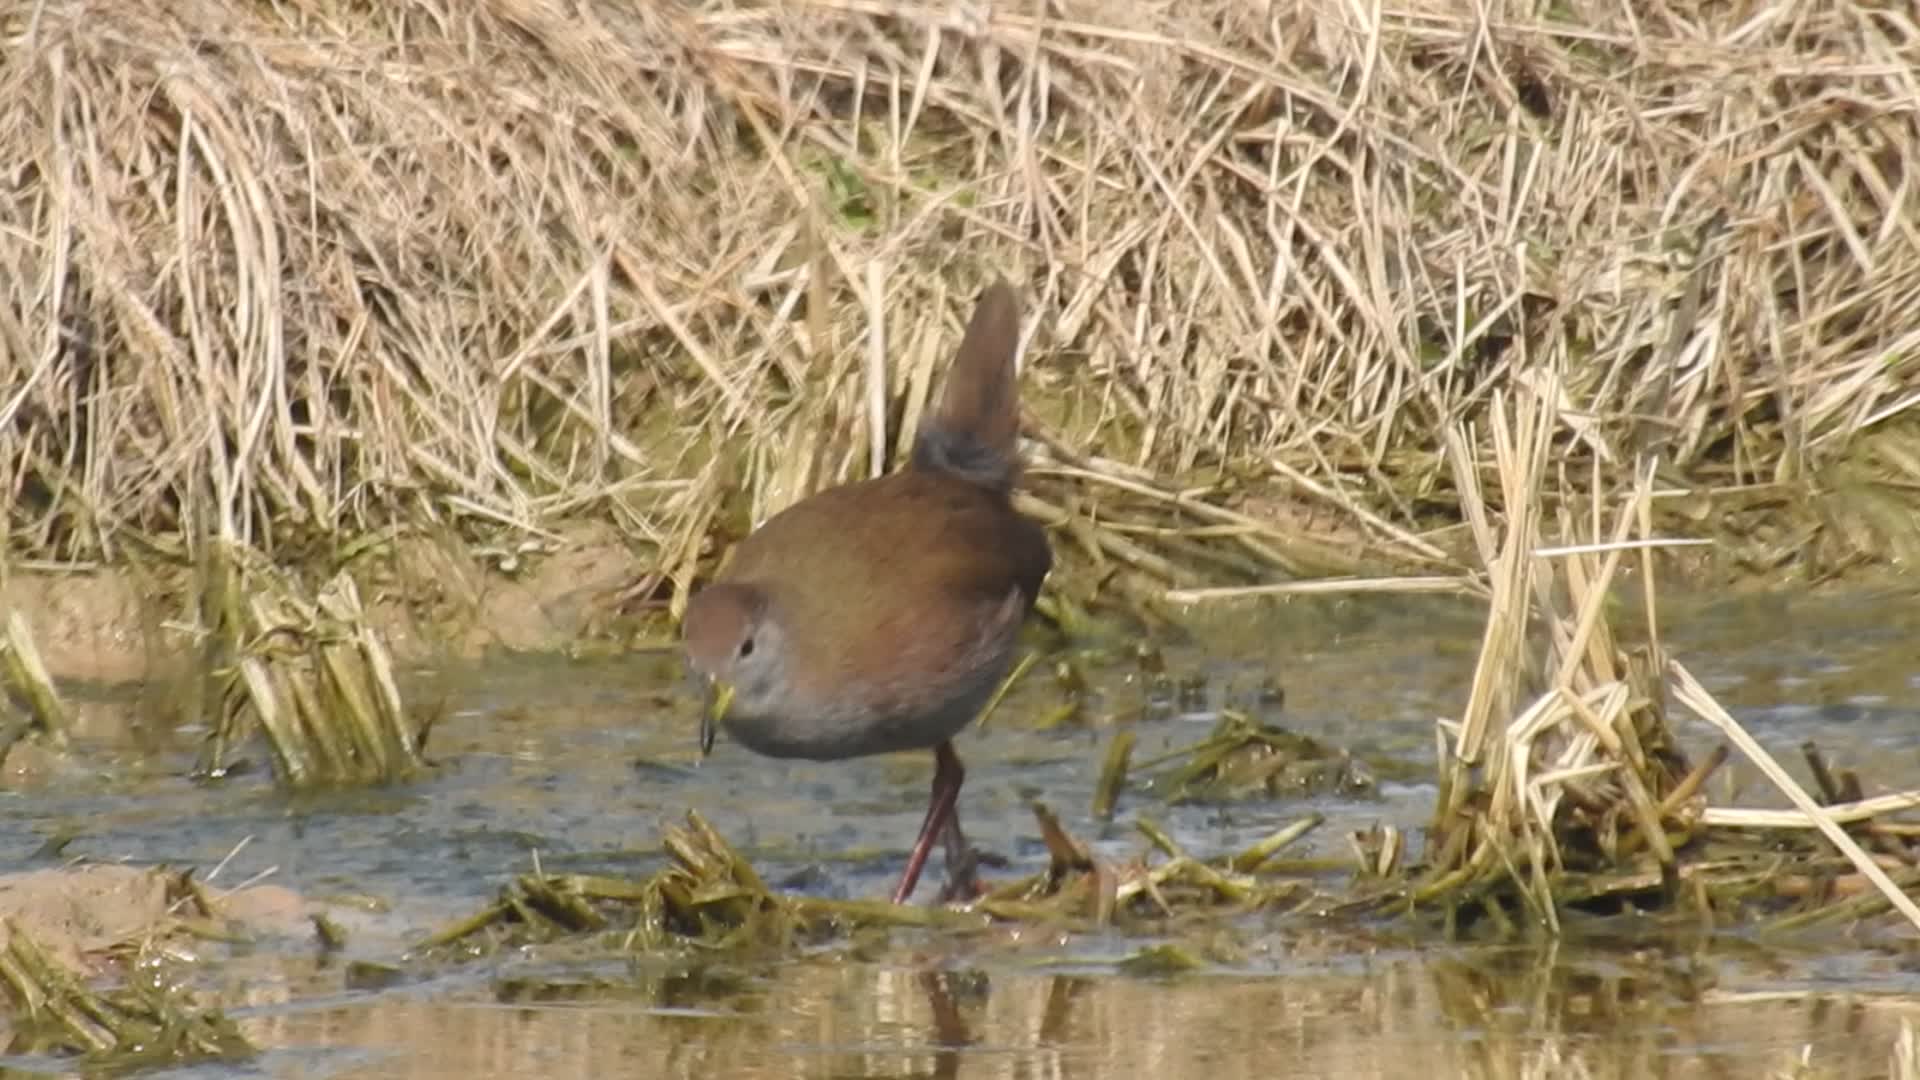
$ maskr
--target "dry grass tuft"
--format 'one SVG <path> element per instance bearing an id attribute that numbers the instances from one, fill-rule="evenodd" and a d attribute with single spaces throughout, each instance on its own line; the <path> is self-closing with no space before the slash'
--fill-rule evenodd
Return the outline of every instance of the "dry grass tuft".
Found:
<path id="1" fill-rule="evenodd" d="M 134 545 L 185 558 L 211 535 L 283 557 L 328 553 L 379 526 L 458 527 L 469 535 L 544 534 L 573 515 L 611 516 L 683 592 L 707 542 L 823 483 L 865 474 L 906 446 L 961 301 L 991 269 L 1018 268 L 1038 315 L 1033 430 L 1055 452 L 1035 470 L 1035 496 L 1095 563 L 1114 561 L 1158 588 L 1423 566 L 1457 573 L 1458 478 L 1444 439 L 1494 399 L 1553 376 L 1564 426 L 1542 491 L 1551 503 L 1627 483 L 1646 454 L 1702 521 L 1769 512 L 1784 533 L 1751 559 L 1815 550 L 1823 567 L 1920 549 L 1909 508 L 1920 477 L 1920 231 L 1920 27 L 1896 9 L 1838 0 L 1621 11 L 1590 0 L 1530 8 L 1227 3 L 908 5 L 878 0 L 556 5 L 529 0 L 383 5 L 47 1 L 0 15 L 0 221 L 0 474 L 9 552 L 49 561 L 113 558 Z M 1341 541 L 1302 541 L 1298 499 Z"/>
<path id="2" fill-rule="evenodd" d="M 36 735 L 55 749 L 65 748 L 69 724 L 68 711 L 40 655 L 27 622 L 17 610 L 6 614 L 4 627 L 0 629 L 0 706 L 18 704 L 23 715 L 15 717 L 10 706 L 0 721 L 0 763 L 4 763 L 9 750 L 21 739 Z"/>
<path id="3" fill-rule="evenodd" d="M 196 1005 L 193 994 L 175 981 L 162 978 L 135 979 L 125 988 L 102 991 L 91 987 L 82 973 L 68 969 L 45 952 L 24 928 L 10 925 L 0 949 L 0 989 L 11 1004 L 9 1054 L 39 1054 L 77 1062 L 93 1073 L 125 1073 L 207 1062 L 238 1063 L 251 1060 L 256 1053 L 236 1024 L 220 1011 Z"/>
<path id="4" fill-rule="evenodd" d="M 421 752 L 432 718 L 410 716 L 402 701 L 391 655 L 368 623 L 353 579 L 341 573 L 311 594 L 248 550 L 214 545 L 203 571 L 200 623 L 208 627 L 196 671 L 203 679 L 199 695 L 186 695 L 188 707 L 217 717 L 203 749 L 199 771 L 206 776 L 225 776 L 240 749 L 256 731 L 263 735 L 279 784 L 292 788 L 398 780 L 425 768 Z"/>
<path id="5" fill-rule="evenodd" d="M 539 869 L 518 876 L 493 904 L 433 932 L 419 944 L 418 952 L 455 948 L 465 956 L 586 935 L 622 951 L 655 951 L 679 941 L 692 941 L 706 948 L 788 948 L 841 927 L 937 926 L 978 925 L 981 920 L 939 908 L 920 908 L 877 901 L 843 901 L 784 895 L 770 890 L 747 860 L 697 812 L 689 811 L 683 825 L 666 827 L 661 840 L 670 862 L 640 881 L 596 875 L 547 875 Z"/>
<path id="6" fill-rule="evenodd" d="M 1547 377 L 1509 401 L 1496 392 L 1484 441 L 1465 429 L 1450 433 L 1449 448 L 1492 593 L 1471 694 L 1458 721 L 1442 721 L 1439 800 L 1421 863 L 1397 876 L 1400 845 L 1385 832 L 1362 840 L 1364 865 L 1387 880 L 1360 904 L 1439 908 L 1452 926 L 1485 921 L 1512 933 L 1521 919 L 1558 935 L 1566 910 L 1666 912 L 1705 924 L 1771 915 L 1775 930 L 1857 918 L 1891 908 L 1920 927 L 1920 909 L 1904 891 L 1920 881 L 1911 870 L 1912 828 L 1891 816 L 1920 805 L 1920 791 L 1865 799 L 1858 776 L 1838 779 L 1813 747 L 1807 749 L 1824 807 L 1798 785 L 1661 645 L 1652 552 L 1674 542 L 1652 535 L 1654 462 L 1642 460 L 1630 488 L 1608 492 L 1598 463 L 1590 463 L 1590 489 L 1601 494 L 1584 514 L 1550 510 L 1544 491 L 1556 435 L 1581 422 L 1561 411 L 1561 386 Z M 1678 749 L 1664 709 L 1670 688 L 1673 699 L 1715 726 L 1795 803 L 1794 814 L 1708 809 L 1703 785 L 1731 753 L 1721 745 L 1695 766 Z M 1629 646 L 1612 626 L 1624 560 L 1637 560 L 1645 621 L 1644 641 Z M 1473 447 L 1488 441 L 1506 518 L 1497 531 L 1477 478 L 1486 471 Z M 1841 828 L 1840 821 L 1871 822 L 1862 844 Z M 1832 847 L 1785 834 L 1815 828 Z"/>
<path id="7" fill-rule="evenodd" d="M 1403 894 L 1415 905 L 1439 905 L 1455 916 L 1487 916 L 1504 925 L 1520 906 L 1532 921 L 1558 932 L 1562 907 L 1573 902 L 1672 895 L 1680 872 L 1675 852 L 1696 817 L 1698 780 L 1673 744 L 1663 712 L 1662 661 L 1650 574 L 1646 578 L 1650 639 L 1632 650 L 1619 643 L 1606 615 L 1623 559 L 1637 555 L 1645 571 L 1659 539 L 1649 536 L 1653 468 L 1645 464 L 1632 488 L 1595 501 L 1588 515 L 1549 514 L 1542 493 L 1556 435 L 1567 427 L 1558 384 L 1549 377 L 1509 400 L 1496 393 L 1487 421 L 1501 500 L 1510 512 L 1497 533 L 1477 479 L 1483 472 L 1470 431 L 1456 430 L 1449 439 L 1453 467 L 1467 498 L 1468 518 L 1492 588 L 1487 626 L 1469 700 L 1441 737 L 1441 792 L 1423 866 Z M 1572 543 L 1549 549 L 1541 540 L 1549 528 Z"/>

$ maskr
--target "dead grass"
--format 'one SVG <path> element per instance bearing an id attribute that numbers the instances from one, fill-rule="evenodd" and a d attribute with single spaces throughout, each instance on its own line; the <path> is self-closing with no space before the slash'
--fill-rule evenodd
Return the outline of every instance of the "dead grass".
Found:
<path id="1" fill-rule="evenodd" d="M 549 537 L 568 518 L 609 516 L 682 595 L 707 542 L 828 481 L 866 474 L 905 447 L 959 304 L 991 270 L 1014 270 L 1033 296 L 1032 430 L 1045 446 L 1033 493 L 1095 563 L 1118 563 L 1155 588 L 1230 585 L 1401 566 L 1458 574 L 1459 486 L 1444 440 L 1502 391 L 1552 376 L 1567 420 L 1539 492 L 1550 507 L 1631 478 L 1637 456 L 1659 456 L 1656 506 L 1682 507 L 1698 531 L 1765 535 L 1738 552 L 1756 568 L 1914 557 L 1913 494 L 1920 481 L 1920 116 L 1914 108 L 1920 29 L 1898 9 L 1831 1 L 1663 6 L 1624 19 L 1617 5 L 1492 6 L 1184 3 L 908 5 L 872 0 L 561 6 L 530 0 L 382 5 L 46 1 L 0 15 L 0 221 L 0 476 L 8 552 L 60 564 L 153 549 L 184 561 L 211 536 L 283 557 L 330 557 L 379 527 L 453 529 L 482 543 Z"/>
<path id="2" fill-rule="evenodd" d="M 1440 721 L 1439 797 L 1419 860 L 1402 872 L 1404 843 L 1387 827 L 1356 839 L 1363 864 L 1380 882 L 1363 890 L 1357 906 L 1440 911 L 1449 930 L 1486 922 L 1504 936 L 1534 925 L 1558 936 L 1569 909 L 1605 913 L 1626 909 L 1698 925 L 1741 924 L 1764 915 L 1774 931 L 1855 920 L 1890 909 L 1920 928 L 1920 908 L 1910 896 L 1913 824 L 1897 817 L 1920 803 L 1920 791 L 1867 800 L 1859 775 L 1836 775 L 1811 743 L 1805 748 L 1820 798 L 1805 791 L 1662 645 L 1652 553 L 1673 541 L 1652 534 L 1655 460 L 1642 457 L 1630 486 L 1609 492 L 1598 461 L 1589 461 L 1590 512 L 1548 511 L 1555 438 L 1582 422 L 1560 410 L 1561 386 L 1549 376 L 1509 397 L 1496 391 L 1482 436 L 1466 426 L 1448 434 L 1449 453 L 1490 588 L 1487 622 L 1470 693 L 1459 717 Z M 1752 761 L 1795 806 L 1792 814 L 1707 806 L 1705 781 L 1731 754 L 1730 746 Z M 1715 727 L 1726 741 L 1694 764 L 1681 749 L 1665 705 L 1670 698 Z M 1611 617 L 1631 571 L 1638 570 L 1644 628 L 1630 635 L 1615 628 Z M 1490 471 L 1508 513 L 1497 529 L 1479 478 Z M 1870 822 L 1856 841 L 1840 822 Z M 1490 442 L 1492 462 L 1480 461 L 1475 446 Z M 1818 843 L 1791 833 L 1819 830 Z"/>
<path id="3" fill-rule="evenodd" d="M 988 273 L 1010 270 L 1030 293 L 1032 482 L 1020 505 L 1052 526 L 1069 563 L 1047 604 L 1064 618 L 1112 596 L 1152 621 L 1157 605 L 1272 590 L 1277 580 L 1334 577 L 1332 588 L 1457 589 L 1489 595 L 1492 614 L 1472 698 L 1450 733 L 1431 890 L 1507 882 L 1549 924 L 1570 821 L 1609 865 L 1640 858 L 1670 888 L 1684 775 L 1658 742 L 1665 657 L 1616 646 L 1602 608 L 1625 557 L 1652 579 L 1653 543 L 1704 535 L 1766 575 L 1920 559 L 1920 109 L 1920 26 L 1900 11 L 1831 0 L 1637 10 L 1578 0 L 1539 13 L 1513 6 L 1180 3 L 914 6 L 870 0 L 628 5 L 500 0 L 384 6 L 49 0 L 0 17 L 10 63 L 0 76 L 0 442 L 7 554 L 45 566 L 119 559 L 321 561 L 323 574 L 402 533 L 455 537 L 508 558 L 582 518 L 611 519 L 637 553 L 633 599 L 673 611 L 721 541 L 817 486 L 880 471 L 907 448 L 963 302 Z M 267 633 L 279 616 L 229 599 L 197 624 Z M 272 680 L 236 646 L 225 656 L 260 702 Z"/>
<path id="4" fill-rule="evenodd" d="M 186 716 L 214 716 L 197 771 L 212 778 L 227 775 L 256 731 L 264 736 L 277 782 L 291 788 L 394 781 L 416 774 L 426 767 L 422 752 L 434 715 L 410 713 L 402 701 L 391 656 L 380 635 L 370 627 L 353 578 L 341 573 L 315 590 L 286 578 L 248 549 L 215 545 L 202 569 L 197 624 L 209 628 L 188 678 L 199 682 L 180 695 L 178 707 Z"/>

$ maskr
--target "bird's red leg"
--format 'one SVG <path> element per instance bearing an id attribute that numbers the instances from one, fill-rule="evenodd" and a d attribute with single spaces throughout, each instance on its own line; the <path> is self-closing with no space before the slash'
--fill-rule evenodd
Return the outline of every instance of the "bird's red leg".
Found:
<path id="1" fill-rule="evenodd" d="M 966 772 L 948 740 L 935 748 L 936 770 L 932 784 L 929 807 L 892 900 L 895 904 L 905 903 L 913 893 L 933 845 L 943 834 L 949 820 L 954 817 L 959 793 Z"/>

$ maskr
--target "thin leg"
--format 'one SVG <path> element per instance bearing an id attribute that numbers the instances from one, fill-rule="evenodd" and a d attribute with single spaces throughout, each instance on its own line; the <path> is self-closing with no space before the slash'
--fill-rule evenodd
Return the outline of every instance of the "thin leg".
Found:
<path id="1" fill-rule="evenodd" d="M 905 903 L 912 895 L 935 841 L 943 835 L 948 820 L 954 816 L 958 795 L 966 773 L 949 740 L 935 748 L 936 770 L 932 785 L 928 810 L 892 899 L 895 904 Z"/>

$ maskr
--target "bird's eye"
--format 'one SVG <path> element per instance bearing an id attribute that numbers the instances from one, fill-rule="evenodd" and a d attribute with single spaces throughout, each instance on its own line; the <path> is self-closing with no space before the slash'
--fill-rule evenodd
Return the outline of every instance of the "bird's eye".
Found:
<path id="1" fill-rule="evenodd" d="M 756 644 L 751 636 L 742 641 L 738 648 L 737 653 L 738 657 L 743 659 L 752 655 Z"/>

